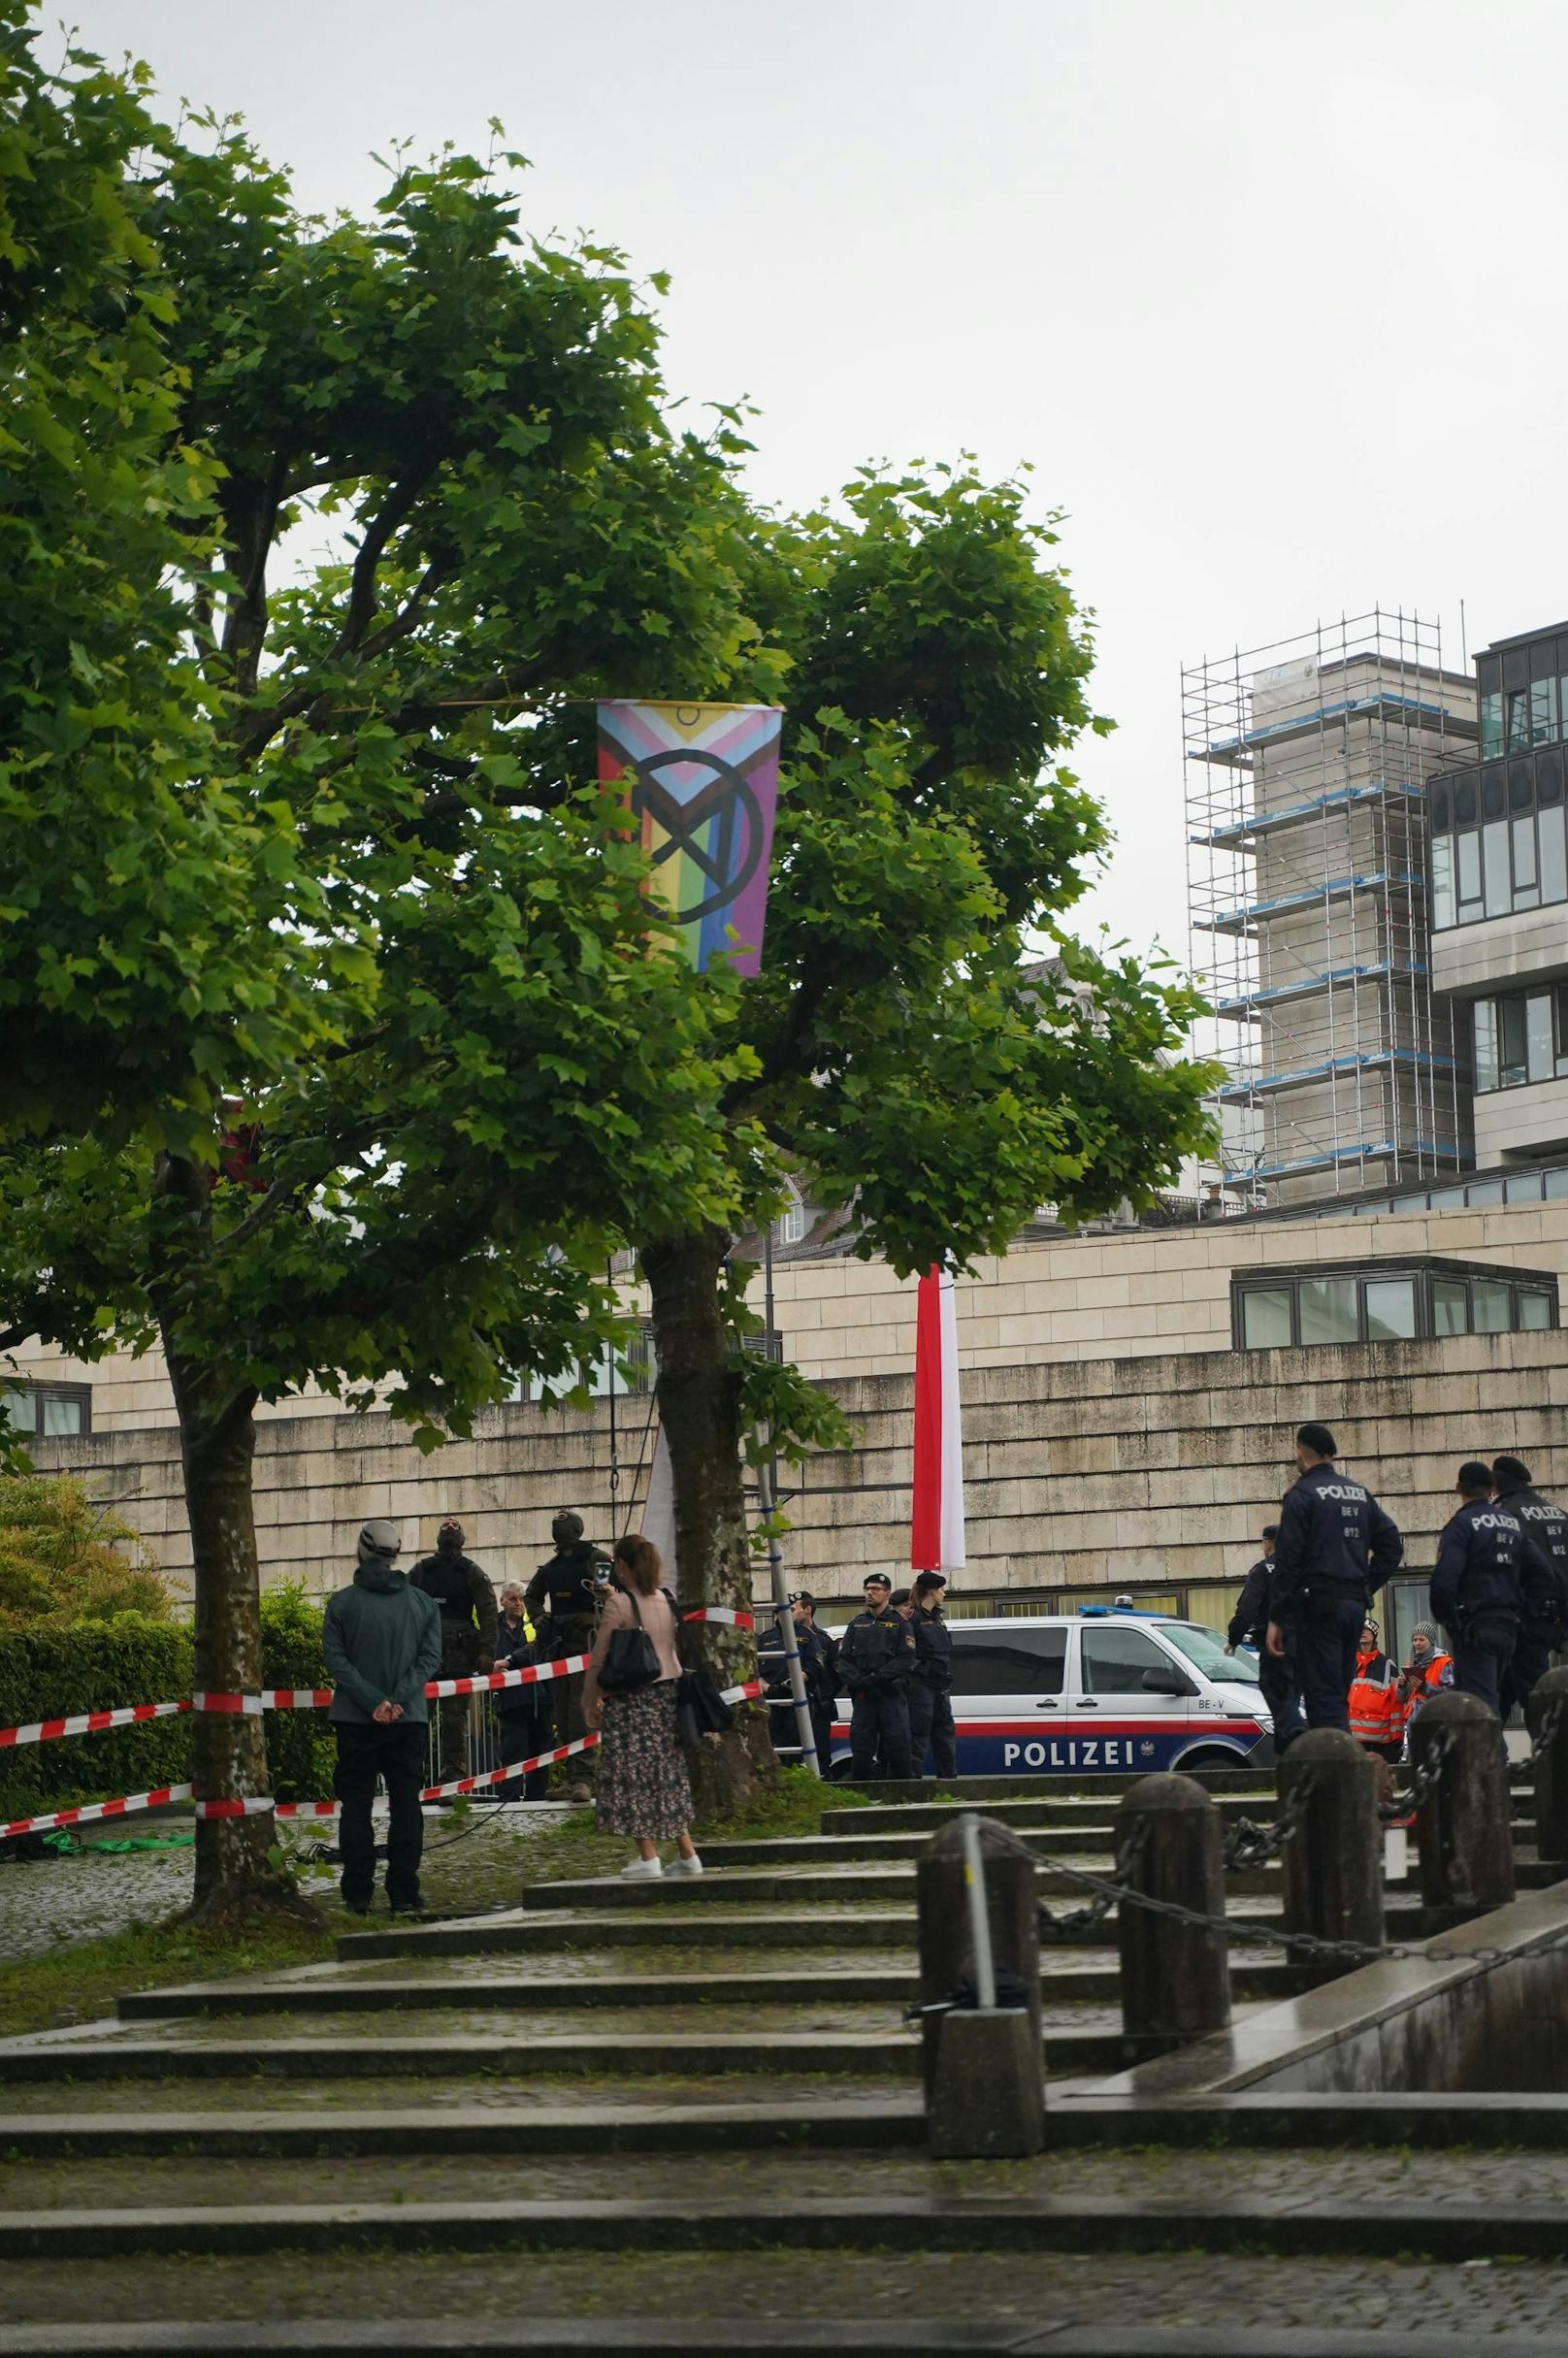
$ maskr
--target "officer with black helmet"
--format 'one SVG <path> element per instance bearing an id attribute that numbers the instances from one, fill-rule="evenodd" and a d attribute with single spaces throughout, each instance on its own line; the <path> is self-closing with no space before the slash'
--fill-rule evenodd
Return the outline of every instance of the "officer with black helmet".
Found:
<path id="1" fill-rule="evenodd" d="M 882 1575 L 867 1575 L 863 1585 L 865 1607 L 847 1625 L 838 1643 L 840 1676 L 852 1698 L 851 1743 L 853 1776 L 860 1782 L 875 1777 L 879 1744 L 889 1779 L 913 1778 L 908 1688 L 916 1655 L 915 1636 L 907 1619 L 891 1604 L 891 1583 Z"/>
<path id="2" fill-rule="evenodd" d="M 1332 1727 L 1349 1732 L 1349 1693 L 1356 1675 L 1357 1647 L 1371 1600 L 1398 1567 L 1404 1547 L 1396 1525 L 1362 1486 L 1336 1468 L 1337 1443 L 1327 1426 L 1311 1421 L 1297 1429 L 1295 1457 L 1300 1478 L 1285 1496 L 1276 1543 L 1266 1642 L 1269 1654 L 1279 1661 L 1293 1648 L 1308 1728 Z"/>
<path id="3" fill-rule="evenodd" d="M 1568 1512 L 1548 1499 L 1532 1487 L 1529 1467 L 1516 1456 L 1500 1455 L 1491 1462 L 1492 1492 L 1495 1503 L 1516 1517 L 1553 1568 L 1553 1594 L 1547 1612 L 1526 1612 L 1520 1623 L 1512 1662 L 1501 1683 L 1502 1717 L 1507 1719 L 1516 1702 L 1522 1708 L 1535 1685 L 1549 1667 L 1551 1655 L 1568 1641 Z"/>
<path id="4" fill-rule="evenodd" d="M 496 1593 L 484 1570 L 467 1554 L 464 1527 L 455 1517 L 446 1517 L 439 1525 L 436 1552 L 417 1560 L 409 1575 L 409 1585 L 432 1597 L 440 1612 L 442 1645 L 439 1676 L 443 1680 L 467 1678 L 491 1670 L 497 1648 L 498 1611 Z M 439 1707 L 440 1754 L 432 1760 L 433 1772 L 446 1779 L 466 1774 L 465 1737 L 473 1722 L 474 1707 L 470 1696 L 444 1697 Z"/>
<path id="5" fill-rule="evenodd" d="M 1492 1470 L 1474 1458 L 1459 1465 L 1454 1488 L 1460 1503 L 1444 1529 L 1429 1592 L 1431 1615 L 1452 1633 L 1454 1688 L 1477 1697 L 1501 1717 L 1501 1683 L 1510 1668 L 1522 1622 L 1549 1615 L 1555 1592 L 1554 1567 L 1513 1513 L 1491 1501 Z"/>
<path id="6" fill-rule="evenodd" d="M 560 1510 L 551 1523 L 554 1552 L 530 1580 L 525 1596 L 526 1613 L 539 1632 L 539 1659 L 555 1661 L 590 1651 L 594 1641 L 597 1610 L 603 1579 L 607 1576 L 610 1558 L 585 1539 L 583 1519 L 572 1510 Z M 574 1742 L 587 1732 L 581 1706 L 584 1672 L 578 1671 L 567 1678 L 548 1682 L 554 1746 Z M 586 1802 L 592 1795 L 588 1754 L 575 1755 L 569 1770 L 568 1799 Z"/>

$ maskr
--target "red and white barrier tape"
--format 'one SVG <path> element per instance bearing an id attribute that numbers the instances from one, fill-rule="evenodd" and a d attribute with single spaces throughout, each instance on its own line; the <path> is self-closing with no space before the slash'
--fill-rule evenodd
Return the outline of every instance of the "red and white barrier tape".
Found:
<path id="1" fill-rule="evenodd" d="M 88 1712 L 0 1730 L 0 1749 L 31 1744 L 78 1734 L 91 1733 L 185 1713 L 193 1709 L 191 1698 L 172 1701 Z"/>
<path id="2" fill-rule="evenodd" d="M 751 1631 L 755 1626 L 755 1618 L 751 1613 L 721 1607 L 705 1607 L 683 1614 L 682 1619 L 685 1622 L 709 1622 L 726 1624 Z"/>
<path id="3" fill-rule="evenodd" d="M 267 1688 L 255 1693 L 199 1690 L 189 1698 L 85 1713 L 0 1730 L 0 1749 L 90 1733 L 186 1713 L 225 1716 L 258 1716 L 265 1711 L 326 1709 L 334 1699 L 334 1688 Z M 424 1691 L 428 1699 L 437 1699 L 545 1682 L 585 1670 L 589 1655 L 581 1654 L 538 1665 L 460 1679 L 428 1681 Z"/>
<path id="4" fill-rule="evenodd" d="M 588 1654 L 580 1654 L 524 1668 L 428 1683 L 425 1689 L 427 1698 L 437 1699 L 545 1682 L 572 1675 L 587 1668 Z"/>
<path id="5" fill-rule="evenodd" d="M 193 1789 L 188 1783 L 167 1786 L 142 1793 L 66 1809 L 55 1813 L 11 1821 L 0 1826 L 0 1839 L 95 1821 L 191 1799 Z"/>
<path id="6" fill-rule="evenodd" d="M 0 1824 L 0 1839 L 87 1822 L 193 1799 L 191 1785 L 183 1784 Z M 552 1764 L 598 1746 L 600 1734 L 595 1732 L 521 1762 L 421 1789 L 422 1802 L 458 1798 Z M 277 1803 L 268 1795 L 194 1801 L 195 1815 L 208 1819 L 233 1818 L 275 1811 L 279 1818 L 325 1818 L 337 1814 L 337 1801 Z M 721 1698 L 729 1704 L 755 1698 L 764 1692 L 761 1681 L 750 1681 L 723 1690 Z"/>

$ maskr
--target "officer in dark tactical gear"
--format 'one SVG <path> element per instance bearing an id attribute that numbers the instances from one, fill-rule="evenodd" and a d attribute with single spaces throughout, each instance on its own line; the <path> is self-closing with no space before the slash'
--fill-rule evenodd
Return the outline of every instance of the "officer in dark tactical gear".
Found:
<path id="1" fill-rule="evenodd" d="M 1531 1486 L 1530 1470 L 1517 1456 L 1503 1455 L 1494 1458 L 1491 1469 L 1494 1503 L 1515 1517 L 1553 1567 L 1553 1597 L 1546 1613 L 1526 1613 L 1521 1621 L 1511 1664 L 1501 1683 L 1501 1715 L 1506 1721 L 1516 1703 L 1522 1708 L 1539 1678 L 1548 1670 L 1552 1654 L 1568 1645 L 1568 1512 L 1548 1499 Z"/>
<path id="2" fill-rule="evenodd" d="M 820 1773 L 825 1778 L 830 1774 L 836 1687 L 837 1650 L 833 1639 L 814 1625 L 814 1599 L 805 1591 L 789 1599 Z M 768 1703 L 779 1708 L 780 1717 L 771 1723 L 774 1740 L 779 1746 L 794 1747 L 798 1739 L 783 1633 L 776 1620 L 759 1628 L 757 1642 L 759 1677 L 764 1681 Z"/>
<path id="3" fill-rule="evenodd" d="M 1356 1675 L 1358 1643 L 1372 1598 L 1402 1561 L 1403 1544 L 1398 1529 L 1362 1486 L 1336 1469 L 1337 1443 L 1326 1425 L 1310 1422 L 1297 1429 L 1295 1455 L 1300 1478 L 1286 1494 L 1277 1536 L 1266 1639 L 1267 1652 L 1279 1662 L 1294 1652 L 1308 1727 L 1349 1728 L 1348 1695 Z"/>
<path id="4" fill-rule="evenodd" d="M 910 1621 L 916 1644 L 916 1658 L 909 1690 L 912 1757 L 914 1775 L 925 1776 L 928 1750 L 932 1756 L 936 1777 L 952 1777 L 957 1771 L 956 1734 L 951 1704 L 953 1640 L 942 1612 L 946 1582 L 940 1571 L 924 1571 L 913 1582 Z"/>
<path id="5" fill-rule="evenodd" d="M 554 1552 L 530 1580 L 525 1596 L 526 1613 L 539 1633 L 539 1659 L 555 1661 L 592 1650 L 602 1576 L 608 1573 L 611 1558 L 585 1539 L 583 1519 L 571 1510 L 560 1510 L 550 1525 Z M 545 1689 L 550 1701 L 553 1745 L 559 1746 L 578 1740 L 587 1732 L 582 1711 L 583 1671 L 548 1683 Z M 591 1798 L 591 1754 L 574 1755 L 568 1769 L 568 1799 L 583 1802 Z"/>
<path id="6" fill-rule="evenodd" d="M 1276 1755 L 1305 1729 L 1298 1677 L 1291 1650 L 1277 1657 L 1268 1651 L 1265 1640 L 1271 1615 L 1271 1597 L 1279 1525 L 1271 1523 L 1261 1529 L 1262 1554 L 1250 1569 L 1227 1628 L 1225 1653 L 1233 1654 L 1238 1645 L 1246 1645 L 1258 1653 L 1259 1689 L 1272 1720 Z"/>
<path id="7" fill-rule="evenodd" d="M 1521 1624 L 1550 1616 L 1556 1588 L 1554 1567 L 1514 1513 L 1491 1502 L 1492 1471 L 1484 1461 L 1468 1460 L 1458 1468 L 1454 1490 L 1460 1503 L 1443 1531 L 1429 1593 L 1431 1615 L 1452 1634 L 1454 1688 L 1477 1697 L 1501 1717 L 1501 1681 L 1510 1668 Z"/>
<path id="8" fill-rule="evenodd" d="M 839 1641 L 839 1675 L 852 1699 L 851 1741 L 854 1778 L 865 1782 L 875 1776 L 879 1743 L 889 1779 L 912 1778 L 908 1687 L 915 1661 L 916 1643 L 911 1623 L 891 1605 L 891 1583 L 882 1575 L 869 1575 L 864 1583 L 865 1609 L 849 1622 Z"/>
<path id="9" fill-rule="evenodd" d="M 409 1574 L 410 1585 L 432 1597 L 440 1611 L 442 1647 L 439 1678 L 469 1678 L 491 1670 L 496 1654 L 498 1611 L 496 1594 L 486 1574 L 465 1552 L 465 1534 L 461 1523 L 449 1516 L 439 1526 L 436 1553 L 419 1559 Z M 439 1710 L 439 1777 L 449 1779 L 468 1773 L 464 1740 L 474 1717 L 471 1696 L 441 1698 Z"/>

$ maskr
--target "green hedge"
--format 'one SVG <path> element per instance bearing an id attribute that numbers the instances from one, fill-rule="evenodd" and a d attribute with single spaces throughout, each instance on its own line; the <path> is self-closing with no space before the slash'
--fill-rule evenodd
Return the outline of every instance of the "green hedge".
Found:
<path id="1" fill-rule="evenodd" d="M 102 1621 L 41 1622 L 0 1632 L 0 1727 L 132 1703 L 188 1696 L 194 1684 L 190 1628 L 123 1613 Z M 35 1815 L 83 1802 L 190 1780 L 191 1719 L 183 1715 L 113 1731 L 0 1752 L 0 1820 Z M 296 1586 L 265 1591 L 262 1601 L 263 1679 L 267 1687 L 318 1687 L 329 1684 L 321 1649 L 321 1613 Z M 275 1795 L 285 1800 L 330 1798 L 334 1750 L 325 1712 L 267 1713 L 264 1727 Z"/>

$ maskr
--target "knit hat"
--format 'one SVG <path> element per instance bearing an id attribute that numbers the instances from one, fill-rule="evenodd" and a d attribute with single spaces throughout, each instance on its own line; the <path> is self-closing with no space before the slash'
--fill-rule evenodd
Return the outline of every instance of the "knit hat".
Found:
<path id="1" fill-rule="evenodd" d="M 1422 1638 L 1426 1639 L 1435 1650 L 1438 1640 L 1438 1633 L 1436 1625 L 1428 1620 L 1416 1624 L 1412 1632 L 1412 1643 Z"/>

